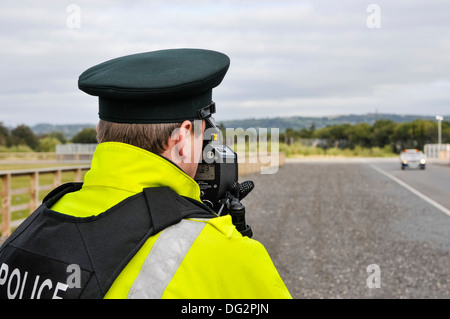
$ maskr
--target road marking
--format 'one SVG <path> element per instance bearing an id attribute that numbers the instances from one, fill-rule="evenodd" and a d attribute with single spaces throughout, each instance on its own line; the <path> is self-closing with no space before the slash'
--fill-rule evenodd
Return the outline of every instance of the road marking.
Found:
<path id="1" fill-rule="evenodd" d="M 396 177 L 377 167 L 373 165 L 369 165 L 373 168 L 382 174 L 388 177 L 399 184 L 407 189 L 422 199 L 435 207 L 440 210 L 444 213 L 450 216 L 450 210 L 443 206 L 438 203 L 422 193 L 412 187 L 399 179 Z"/>

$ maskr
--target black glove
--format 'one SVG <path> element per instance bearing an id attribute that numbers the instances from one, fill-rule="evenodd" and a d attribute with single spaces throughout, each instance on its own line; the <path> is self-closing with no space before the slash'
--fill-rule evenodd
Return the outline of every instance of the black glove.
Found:
<path id="1" fill-rule="evenodd" d="M 246 197 L 253 189 L 254 187 L 254 182 L 252 181 L 246 181 L 242 183 L 238 183 L 236 180 L 231 186 L 229 192 L 230 190 L 231 195 L 232 195 L 238 199 L 239 199 L 239 201 Z"/>
<path id="2" fill-rule="evenodd" d="M 251 181 L 246 181 L 242 183 L 234 182 L 231 187 L 230 190 L 225 193 L 226 198 L 225 198 L 221 209 L 218 216 L 222 213 L 222 209 L 226 206 L 226 212 L 232 217 L 232 221 L 236 228 L 243 236 L 247 236 L 251 238 L 253 234 L 252 230 L 250 226 L 246 224 L 245 217 L 245 206 L 240 202 L 254 187 L 254 183 Z"/>

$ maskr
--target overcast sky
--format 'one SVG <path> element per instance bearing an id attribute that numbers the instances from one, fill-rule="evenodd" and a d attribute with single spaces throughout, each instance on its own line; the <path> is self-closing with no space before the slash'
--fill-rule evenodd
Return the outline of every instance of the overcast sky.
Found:
<path id="1" fill-rule="evenodd" d="M 0 0 L 0 121 L 7 125 L 50 123 L 97 123 L 97 99 L 80 91 L 77 86 L 78 77 L 85 69 L 109 59 L 129 54 L 171 48 L 202 48 L 220 51 L 228 55 L 232 61 L 229 72 L 220 86 L 212 92 L 218 109 L 216 119 L 257 118 L 283 116 L 328 116 L 342 114 L 386 113 L 436 115 L 450 115 L 450 0 L 374 0 L 254 1 L 232 0 L 96 1 Z"/>

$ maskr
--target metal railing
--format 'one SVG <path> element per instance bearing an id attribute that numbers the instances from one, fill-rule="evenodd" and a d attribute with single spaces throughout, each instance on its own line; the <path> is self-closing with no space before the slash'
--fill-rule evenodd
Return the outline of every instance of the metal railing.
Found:
<path id="1" fill-rule="evenodd" d="M 450 160 L 450 144 L 425 144 L 424 147 L 424 151 L 428 158 L 431 159 L 437 159 Z"/>

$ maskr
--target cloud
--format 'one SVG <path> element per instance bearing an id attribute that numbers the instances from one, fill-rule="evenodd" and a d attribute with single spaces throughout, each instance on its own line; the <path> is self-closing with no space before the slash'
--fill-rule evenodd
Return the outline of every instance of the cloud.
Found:
<path id="1" fill-rule="evenodd" d="M 0 121 L 12 124 L 19 123 L 96 121 L 96 112 L 90 113 L 97 100 L 79 91 L 77 87 L 78 75 L 92 65 L 126 54 L 176 47 L 199 47 L 222 51 L 231 57 L 231 67 L 224 81 L 213 93 L 218 107 L 217 118 L 258 117 L 302 115 L 306 116 L 348 113 L 386 112 L 418 114 L 442 112 L 450 97 L 450 92 L 444 83 L 450 83 L 450 63 L 448 59 L 450 22 L 446 16 L 450 8 L 450 4 L 444 0 L 376 1 L 381 10 L 381 29 L 368 29 L 366 21 L 370 14 L 366 11 L 368 4 L 357 0 L 333 1 L 329 0 L 299 1 L 176 0 L 164 1 L 39 1 L 4 1 L 0 13 L 0 58 L 3 62 L 0 69 Z M 80 9 L 80 28 L 68 27 L 68 19 L 72 13 L 67 10 L 72 3 Z"/>

